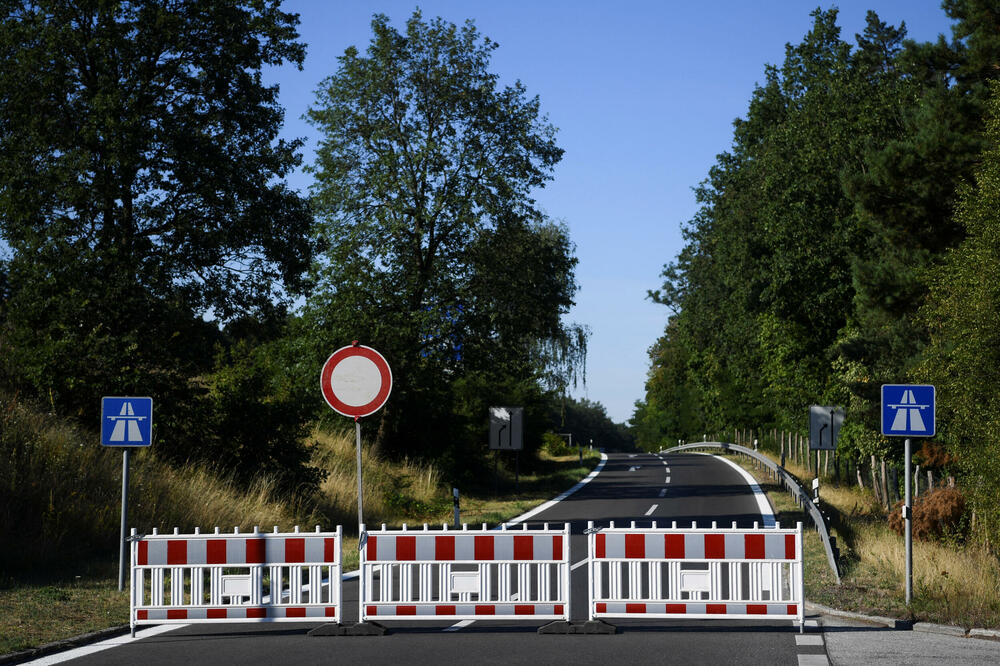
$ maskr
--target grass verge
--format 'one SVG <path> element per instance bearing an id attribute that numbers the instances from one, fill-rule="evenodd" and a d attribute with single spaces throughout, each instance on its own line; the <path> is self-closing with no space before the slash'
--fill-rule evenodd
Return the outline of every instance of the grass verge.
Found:
<path id="1" fill-rule="evenodd" d="M 226 532 L 238 525 L 244 531 L 277 525 L 284 530 L 296 524 L 329 528 L 341 523 L 347 532 L 356 531 L 357 507 L 356 453 L 353 436 L 318 432 L 310 436 L 314 462 L 330 472 L 317 495 L 310 504 L 290 505 L 279 500 L 265 478 L 244 491 L 208 470 L 194 467 L 175 469 L 138 455 L 129 499 L 135 526 L 143 532 L 155 527 L 191 532 L 196 525 L 210 531 L 217 524 Z M 0 574 L 0 655 L 25 650 L 97 630 L 128 623 L 128 591 L 117 592 L 117 557 L 112 561 L 66 564 L 36 568 L 55 573 L 23 575 Z M 451 491 L 434 466 L 412 461 L 385 461 L 363 447 L 364 507 L 366 521 L 370 526 L 453 522 Z M 500 495 L 494 496 L 491 484 L 462 493 L 461 520 L 471 524 L 505 522 L 567 489 L 589 473 L 600 457 L 591 451 L 581 465 L 576 455 L 555 457 L 542 453 L 534 472 L 521 475 L 516 493 L 512 475 L 501 470 Z M 59 434 L 39 443 L 39 450 L 52 462 L 68 460 L 60 451 L 67 446 L 78 448 L 79 434 L 71 429 L 46 425 L 34 430 Z M 112 480 L 121 472 L 115 461 L 99 451 L 87 460 L 95 484 L 116 488 Z M 105 532 L 113 543 L 118 533 L 117 495 L 107 491 L 112 506 L 92 528 Z M 345 572 L 358 568 L 357 535 L 347 535 L 344 544 Z M 38 474 L 44 478 L 48 468 L 54 470 L 58 483 L 69 487 L 74 471 L 48 463 Z M 55 514 L 87 513 L 86 507 L 61 507 L 56 503 L 49 508 Z"/>
<path id="2" fill-rule="evenodd" d="M 807 529 L 805 544 L 806 598 L 824 605 L 865 614 L 893 617 L 973 628 L 1000 628 L 1000 562 L 982 547 L 957 542 L 913 541 L 913 603 L 908 607 L 905 602 L 905 547 L 903 539 L 889 528 L 884 512 L 870 492 L 844 484 L 838 487 L 825 478 L 820 490 L 824 510 L 830 517 L 832 534 L 836 536 L 841 553 L 841 585 L 837 585 L 828 564 L 821 540 L 815 530 Z M 768 495 L 783 524 L 808 521 L 784 488 L 772 481 L 750 462 L 736 456 L 730 458 L 753 474 Z M 792 464 L 785 468 L 802 482 L 812 477 L 804 467 Z"/>

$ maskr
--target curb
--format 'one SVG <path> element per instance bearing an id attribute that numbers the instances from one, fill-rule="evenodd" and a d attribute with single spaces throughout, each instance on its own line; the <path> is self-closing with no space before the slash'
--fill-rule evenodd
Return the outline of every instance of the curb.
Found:
<path id="1" fill-rule="evenodd" d="M 1000 630 L 986 629 L 978 629 L 974 628 L 969 631 L 969 637 L 986 640 L 1000 641 Z"/>
<path id="2" fill-rule="evenodd" d="M 814 602 L 806 601 L 805 605 L 807 609 L 827 615 L 846 618 L 883 626 L 898 630 L 910 630 L 920 632 L 964 638 L 970 638 L 1000 642 L 1000 630 L 976 628 L 967 630 L 963 627 L 908 620 L 878 616 L 869 616 L 858 613 L 831 608 Z"/>
<path id="3" fill-rule="evenodd" d="M 87 645 L 103 640 L 130 633 L 130 625 L 122 625 L 92 632 L 71 638 L 16 652 L 0 655 L 0 665 L 17 664 L 52 654 Z"/>
<path id="4" fill-rule="evenodd" d="M 926 622 L 917 622 L 912 627 L 913 631 L 917 631 L 942 635 L 948 635 L 962 638 L 966 637 L 966 629 L 961 627 L 937 624 Z"/>
<path id="5" fill-rule="evenodd" d="M 884 626 L 898 630 L 912 630 L 914 626 L 913 620 L 898 619 L 880 616 L 869 616 L 858 613 L 831 608 L 814 602 L 806 601 L 805 608 L 812 610 L 817 611 L 823 614 L 851 619 Z"/>

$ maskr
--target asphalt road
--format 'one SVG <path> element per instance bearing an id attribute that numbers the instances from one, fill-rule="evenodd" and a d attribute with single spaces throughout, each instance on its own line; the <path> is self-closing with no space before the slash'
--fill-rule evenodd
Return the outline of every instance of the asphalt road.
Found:
<path id="1" fill-rule="evenodd" d="M 388 635 L 368 637 L 314 637 L 305 633 L 318 624 L 256 624 L 188 625 L 139 640 L 121 639 L 118 646 L 71 660 L 73 664 L 140 664 L 317 663 L 345 661 L 381 664 L 465 663 L 474 664 L 549 663 L 784 664 L 828 664 L 820 634 L 802 636 L 790 621 L 700 621 L 630 620 L 613 622 L 619 627 L 617 635 L 539 635 L 536 630 L 543 622 L 494 623 L 386 622 Z M 710 526 L 712 520 L 727 528 L 733 521 L 745 528 L 762 519 L 759 501 L 739 471 L 716 457 L 684 453 L 673 456 L 611 454 L 601 474 L 571 496 L 530 519 L 530 524 L 571 522 L 571 560 L 575 565 L 587 557 L 584 531 L 590 519 L 599 525 L 632 521 L 644 526 L 655 520 L 663 524 Z M 586 619 L 587 567 L 582 565 L 571 571 L 571 619 Z M 344 582 L 345 623 L 357 620 L 357 580 Z"/>

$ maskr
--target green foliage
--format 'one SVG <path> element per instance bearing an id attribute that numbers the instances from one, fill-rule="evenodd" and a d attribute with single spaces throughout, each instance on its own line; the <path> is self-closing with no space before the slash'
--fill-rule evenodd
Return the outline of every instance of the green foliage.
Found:
<path id="1" fill-rule="evenodd" d="M 310 453 L 304 442 L 311 426 L 313 410 L 294 394 L 270 352 L 270 345 L 251 346 L 241 340 L 229 350 L 219 352 L 216 361 L 216 371 L 208 378 L 207 413 L 208 435 L 197 442 L 200 451 L 191 451 L 197 459 L 210 460 L 219 470 L 247 484 L 262 474 L 272 478 L 282 492 L 292 496 L 304 497 L 314 493 L 323 477 L 320 471 L 310 465 Z"/>
<path id="2" fill-rule="evenodd" d="M 997 80 L 1000 52 L 995 1 L 949 0 L 943 8 L 955 21 L 952 38 L 924 44 L 906 40 L 905 28 L 886 25 L 872 11 L 854 46 L 840 38 L 836 10 L 813 12 L 814 25 L 799 44 L 787 45 L 784 64 L 765 68 L 765 82 L 755 90 L 746 116 L 735 123 L 733 148 L 722 155 L 696 192 L 702 207 L 685 229 L 686 247 L 663 271 L 664 285 L 649 295 L 673 311 L 663 337 L 653 348 L 645 401 L 639 401 L 632 425 L 644 447 L 736 427 L 803 429 L 809 404 L 842 404 L 848 409 L 839 455 L 861 461 L 871 456 L 900 460 L 903 446 L 879 433 L 880 384 L 922 380 L 939 386 L 938 437 L 955 459 L 983 534 L 996 543 L 1000 536 L 1000 516 L 995 507 L 1000 466 L 994 443 L 999 406 L 993 388 L 1000 363 L 997 218 L 1000 171 L 997 149 L 1000 133 L 995 120 L 983 131 L 989 88 Z M 974 176 L 976 186 L 959 187 Z"/>
<path id="3" fill-rule="evenodd" d="M 966 231 L 967 237 L 959 247 L 947 254 L 942 264 L 930 273 L 930 298 L 921 313 L 931 332 L 931 343 L 919 375 L 938 386 L 938 421 L 950 424 L 943 437 L 949 449 L 957 456 L 969 490 L 970 505 L 987 526 L 995 545 L 1000 539 L 1000 512 L 996 507 L 996 498 L 1000 491 L 1000 456 L 997 452 L 996 433 L 1000 431 L 999 402 L 995 389 L 997 373 L 1000 368 L 1000 333 L 996 324 L 1000 319 L 1000 163 L 1000 84 L 993 82 L 986 136 L 988 147 L 981 157 L 974 180 L 960 191 L 956 219 Z"/>
<path id="4" fill-rule="evenodd" d="M 443 450 L 455 464 L 481 452 L 458 450 L 478 446 L 488 404 L 536 404 L 540 395 L 532 384 L 562 390 L 582 369 L 587 331 L 561 324 L 576 291 L 573 249 L 564 226 L 547 221 L 535 207 L 529 191 L 544 185 L 563 152 L 555 143 L 555 131 L 520 83 L 501 88 L 489 67 L 495 44 L 481 36 L 470 21 L 460 28 L 439 18 L 425 22 L 418 10 L 399 33 L 382 14 L 372 19 L 373 39 L 364 55 L 352 47 L 340 57 L 338 71 L 323 82 L 307 117 L 323 133 L 314 166 L 313 202 L 320 219 L 319 237 L 329 249 L 314 267 L 317 288 L 304 309 L 304 325 L 329 351 L 356 339 L 383 352 L 394 371 L 392 401 L 378 415 L 379 446 L 394 454 L 437 455 Z"/>
<path id="5" fill-rule="evenodd" d="M 553 456 L 563 456 L 577 453 L 577 449 L 569 445 L 568 439 L 550 431 L 546 431 L 542 436 L 542 449 L 549 454 Z"/>
<path id="6" fill-rule="evenodd" d="M 278 181 L 298 163 L 297 144 L 276 139 L 284 113 L 277 103 L 277 88 L 261 85 L 261 68 L 286 62 L 301 63 L 305 52 L 294 29 L 297 18 L 280 11 L 277 2 L 186 1 L 166 4 L 150 0 L 114 3 L 90 1 L 46 0 L 31 3 L 4 2 L 0 11 L 0 197 L 0 236 L 10 249 L 3 314 L 16 378 L 22 387 L 90 420 L 102 394 L 155 394 L 169 413 L 174 403 L 161 398 L 186 391 L 189 378 L 209 368 L 216 331 L 204 318 L 227 321 L 240 314 L 278 317 L 292 293 L 300 288 L 313 250 L 307 234 L 311 218 L 305 202 Z"/>
<path id="7" fill-rule="evenodd" d="M 313 219 L 306 202 L 280 182 L 298 163 L 299 141 L 278 140 L 284 111 L 277 103 L 277 87 L 261 84 L 263 67 L 303 62 L 304 46 L 296 40 L 297 17 L 283 12 L 275 0 L 240 2 L 225 0 L 162 2 L 151 0 L 120 2 L 43 0 L 0 3 L 0 216 L 0 237 L 10 251 L 3 265 L 0 344 L 6 384 L 92 425 L 102 395 L 149 395 L 155 397 L 155 453 L 173 461 L 206 460 L 228 467 L 242 481 L 258 470 L 280 477 L 284 488 L 315 485 L 302 450 L 303 411 L 276 385 L 264 352 L 242 347 L 222 353 L 227 367 L 212 367 L 217 345 L 231 345 L 235 329 L 256 330 L 256 343 L 274 337 L 281 327 L 287 305 L 302 289 L 315 246 L 308 233 Z"/>
<path id="8" fill-rule="evenodd" d="M 608 417 L 605 407 L 601 403 L 583 399 L 564 398 L 550 411 L 549 422 L 559 433 L 572 433 L 574 448 L 581 445 L 586 449 L 592 445 L 595 449 L 616 450 L 632 450 L 634 446 L 633 436 L 624 425 L 615 423 Z"/>

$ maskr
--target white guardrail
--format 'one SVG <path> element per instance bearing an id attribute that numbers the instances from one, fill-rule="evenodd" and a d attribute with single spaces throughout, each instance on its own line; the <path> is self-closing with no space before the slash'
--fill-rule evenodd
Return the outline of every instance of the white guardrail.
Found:
<path id="1" fill-rule="evenodd" d="M 361 548 L 359 610 L 361 621 L 406 619 L 443 620 L 506 620 L 510 619 L 569 620 L 570 590 L 569 523 L 558 529 L 549 529 L 547 522 L 542 529 L 530 528 L 525 524 L 518 530 L 475 529 L 449 530 L 445 524 L 441 530 L 410 530 L 404 525 L 402 530 L 363 531 L 365 538 Z"/>
<path id="2" fill-rule="evenodd" d="M 179 534 L 176 527 L 173 534 L 138 535 L 132 529 L 130 623 L 134 635 L 136 625 L 207 622 L 276 622 L 318 619 L 341 622 L 342 529 L 338 526 L 336 532 L 321 532 L 318 525 L 313 533 L 300 532 L 298 527 L 291 533 L 260 533 L 240 534 L 238 527 L 232 534 L 209 533 Z"/>
<path id="3" fill-rule="evenodd" d="M 591 521 L 588 528 L 589 590 L 589 619 L 607 618 L 764 619 L 793 619 L 804 627 L 803 542 L 802 522 L 795 529 L 767 528 L 739 529 L 734 522 L 731 529 L 720 529 L 713 523 L 712 529 L 678 528 L 674 522 L 669 529 L 653 528 L 619 527 L 595 528 Z"/>

